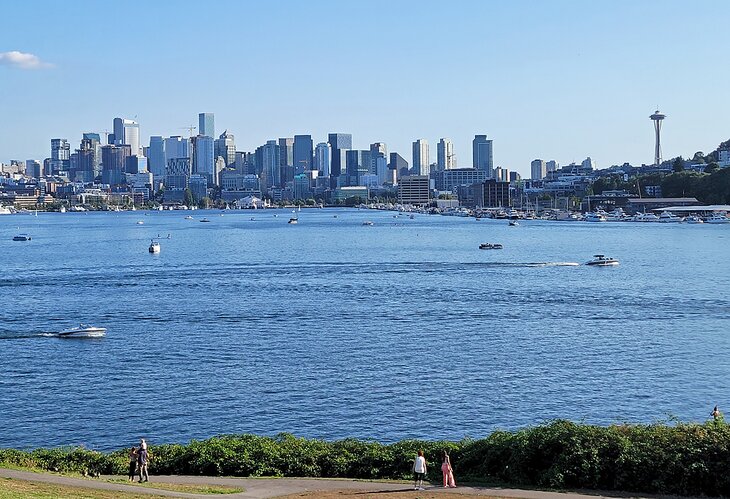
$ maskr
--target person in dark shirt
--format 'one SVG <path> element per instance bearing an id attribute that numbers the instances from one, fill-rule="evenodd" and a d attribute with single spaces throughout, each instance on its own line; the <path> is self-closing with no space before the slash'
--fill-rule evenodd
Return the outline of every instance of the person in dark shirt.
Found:
<path id="1" fill-rule="evenodd" d="M 139 483 L 145 482 L 149 482 L 148 467 L 148 463 L 149 457 L 148 452 L 146 447 L 141 447 L 137 452 L 137 459 L 139 479 Z"/>

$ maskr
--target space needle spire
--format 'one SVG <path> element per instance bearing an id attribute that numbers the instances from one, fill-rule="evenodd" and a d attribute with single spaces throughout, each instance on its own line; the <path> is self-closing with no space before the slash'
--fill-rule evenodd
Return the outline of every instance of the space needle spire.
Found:
<path id="1" fill-rule="evenodd" d="M 655 113 L 650 116 L 650 119 L 654 122 L 655 134 L 656 137 L 655 142 L 655 154 L 654 165 L 659 166 L 662 161 L 661 147 L 660 140 L 660 134 L 662 121 L 666 116 L 657 109 Z"/>

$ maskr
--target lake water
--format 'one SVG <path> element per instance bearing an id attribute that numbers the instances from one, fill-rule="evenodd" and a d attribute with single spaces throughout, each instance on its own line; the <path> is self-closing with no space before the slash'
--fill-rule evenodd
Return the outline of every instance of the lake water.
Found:
<path id="1" fill-rule="evenodd" d="M 101 450 L 124 447 L 144 435 L 153 443 L 180 442 L 226 433 L 291 434 L 329 439 L 355 437 L 392 441 L 405 438 L 454 439 L 485 436 L 494 430 L 518 428 L 558 418 L 602 424 L 664 420 L 674 416 L 683 420 L 704 421 L 715 403 L 730 411 L 730 298 L 728 294 L 730 226 L 526 221 L 509 228 L 506 221 L 422 215 L 394 218 L 392 212 L 316 209 L 300 211 L 298 225 L 287 224 L 291 211 L 203 212 L 155 212 L 43 214 L 0 216 L 0 370 L 0 447 L 82 445 Z M 96 340 L 60 339 L 51 334 L 81 322 L 108 327 L 107 337 Z M 586 262 L 597 252 L 618 258 L 622 265 L 612 268 L 554 265 L 559 262 Z M 151 236 L 162 235 L 160 255 L 147 253 Z M 479 251 L 480 242 L 502 242 L 504 250 Z M 32 234 L 31 242 L 10 241 L 18 231 Z"/>

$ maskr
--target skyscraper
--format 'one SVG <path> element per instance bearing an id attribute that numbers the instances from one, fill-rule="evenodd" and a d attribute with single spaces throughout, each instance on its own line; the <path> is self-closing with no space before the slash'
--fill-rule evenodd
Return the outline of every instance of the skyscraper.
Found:
<path id="1" fill-rule="evenodd" d="M 404 158 L 397 153 L 391 152 L 390 154 L 389 169 L 395 171 L 396 179 L 408 175 L 409 164 Z"/>
<path id="2" fill-rule="evenodd" d="M 235 164 L 235 148 L 234 135 L 225 130 L 215 142 L 214 150 L 215 157 L 223 157 L 227 167 L 233 167 Z"/>
<path id="3" fill-rule="evenodd" d="M 278 142 L 280 149 L 280 165 L 283 167 L 293 167 L 294 163 L 293 154 L 294 138 L 279 138 Z"/>
<path id="4" fill-rule="evenodd" d="M 315 149 L 314 169 L 318 170 L 321 176 L 329 176 L 331 172 L 331 147 L 329 143 L 324 142 L 318 143 Z"/>
<path id="5" fill-rule="evenodd" d="M 199 128 L 198 126 L 199 135 L 205 136 L 213 138 L 215 137 L 214 114 L 212 113 L 199 113 Z"/>
<path id="6" fill-rule="evenodd" d="M 51 139 L 51 145 L 50 172 L 45 172 L 56 176 L 60 172 L 69 170 L 70 166 L 70 145 L 67 139 Z"/>
<path id="7" fill-rule="evenodd" d="M 295 174 L 299 174 L 312 169 L 313 149 L 313 143 L 311 135 L 294 135 L 293 152 L 293 165 L 294 163 Z"/>
<path id="8" fill-rule="evenodd" d="M 487 135 L 475 135 L 473 142 L 473 167 L 486 172 L 489 178 L 493 178 L 493 171 L 494 167 L 493 162 L 493 147 L 491 139 L 487 139 Z"/>
<path id="9" fill-rule="evenodd" d="M 195 138 L 194 157 L 194 162 L 193 173 L 201 175 L 206 177 L 208 185 L 218 185 L 215 173 L 214 140 L 211 136 L 205 135 L 199 135 Z"/>
<path id="10" fill-rule="evenodd" d="M 131 149 L 129 145 L 108 145 L 102 147 L 102 183 L 114 186 L 124 183 L 124 175 L 126 168 L 127 159 L 131 154 Z"/>
<path id="11" fill-rule="evenodd" d="M 165 149 L 165 139 L 161 136 L 151 136 L 148 154 L 149 154 L 149 159 L 148 166 L 150 171 L 156 180 L 161 180 L 165 174 L 167 161 Z"/>
<path id="12" fill-rule="evenodd" d="M 263 164 L 262 173 L 262 188 L 263 190 L 274 188 L 281 187 L 281 168 L 280 147 L 276 140 L 269 140 L 262 148 L 262 160 Z"/>
<path id="13" fill-rule="evenodd" d="M 429 149 L 427 141 L 424 139 L 417 139 L 413 144 L 413 163 L 412 167 L 413 171 L 412 175 L 429 175 Z"/>
<path id="14" fill-rule="evenodd" d="M 173 136 L 164 139 L 164 146 L 166 162 L 166 169 L 170 159 L 191 158 L 190 139 L 179 136 Z"/>
<path id="15" fill-rule="evenodd" d="M 387 164 L 387 147 L 385 143 L 379 142 L 370 144 L 370 173 L 376 175 L 378 174 L 377 164 L 379 158 L 385 159 L 385 163 Z"/>
<path id="16" fill-rule="evenodd" d="M 531 180 L 541 180 L 545 177 L 547 172 L 546 165 L 545 161 L 540 159 L 536 159 L 531 162 Z"/>
<path id="17" fill-rule="evenodd" d="M 546 162 L 546 170 L 548 173 L 557 171 L 560 167 L 559 163 L 554 160 L 550 160 Z"/>
<path id="18" fill-rule="evenodd" d="M 328 142 L 331 147 L 331 176 L 336 178 L 341 175 L 344 167 L 346 167 L 346 156 L 345 151 L 352 149 L 352 134 L 333 133 L 328 134 Z"/>
<path id="19" fill-rule="evenodd" d="M 437 146 L 437 169 L 442 170 L 451 169 L 456 167 L 452 141 L 448 138 L 441 138 Z"/>
<path id="20" fill-rule="evenodd" d="M 114 137 L 114 145 L 129 145 L 131 150 L 132 155 L 136 155 L 141 154 L 140 149 L 140 140 L 139 125 L 136 121 L 120 118 L 115 118 L 113 121 Z"/>

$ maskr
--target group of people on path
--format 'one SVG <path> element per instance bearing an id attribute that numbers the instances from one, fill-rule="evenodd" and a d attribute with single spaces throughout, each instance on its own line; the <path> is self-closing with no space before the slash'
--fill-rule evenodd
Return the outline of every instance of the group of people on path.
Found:
<path id="1" fill-rule="evenodd" d="M 414 476 L 414 490 L 424 490 L 423 484 L 427 473 L 427 463 L 425 459 L 423 451 L 419 450 L 413 466 Z M 442 460 L 441 469 L 443 477 L 443 488 L 455 488 L 456 486 L 452 468 L 450 458 L 446 450 L 444 450 Z"/>
<path id="2" fill-rule="evenodd" d="M 139 448 L 132 446 L 129 452 L 129 458 L 128 481 L 134 481 L 135 476 L 139 476 L 139 483 L 145 482 L 149 481 L 148 469 L 149 455 L 147 448 L 147 444 L 145 440 L 141 438 Z"/>

